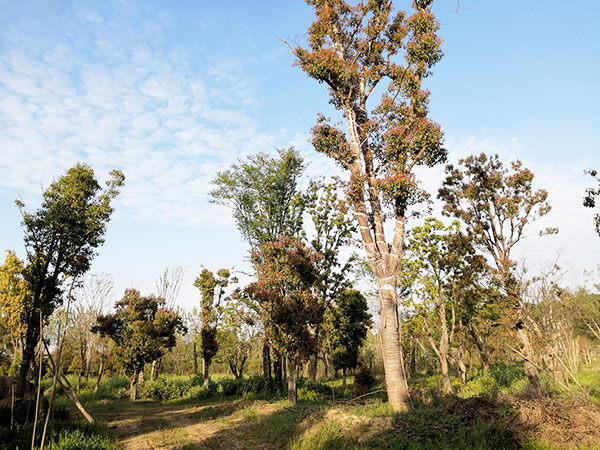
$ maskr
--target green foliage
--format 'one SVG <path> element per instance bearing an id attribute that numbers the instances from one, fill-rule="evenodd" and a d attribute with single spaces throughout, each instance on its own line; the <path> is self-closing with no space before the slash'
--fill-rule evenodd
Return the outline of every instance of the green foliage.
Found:
<path id="1" fill-rule="evenodd" d="M 358 353 L 359 349 L 366 337 L 368 330 L 372 323 L 366 299 L 358 290 L 345 290 L 339 294 L 336 300 L 336 304 L 327 314 L 327 320 L 326 325 L 329 341 L 332 351 L 332 363 L 335 369 L 351 369 L 356 367 L 358 363 Z"/>
<path id="2" fill-rule="evenodd" d="M 185 330 L 182 320 L 175 312 L 163 308 L 164 299 L 152 296 L 142 297 L 138 291 L 133 289 L 127 289 L 123 298 L 115 304 L 115 313 L 98 317 L 96 326 L 92 328 L 92 331 L 111 338 L 116 344 L 114 354 L 129 374 L 137 374 L 145 363 L 151 362 L 163 356 L 176 342 L 176 332 Z"/>
<path id="3" fill-rule="evenodd" d="M 364 394 L 368 392 L 371 387 L 375 384 L 377 380 L 373 375 L 370 369 L 366 366 L 362 365 L 358 369 L 354 375 L 353 396 L 359 396 Z"/>
<path id="4" fill-rule="evenodd" d="M 250 245 L 252 251 L 257 250 L 260 245 L 277 239 L 281 236 L 296 237 L 302 229 L 302 216 L 306 200 L 297 190 L 297 181 L 306 166 L 296 149 L 278 150 L 278 157 L 272 157 L 266 154 L 260 154 L 248 157 L 247 161 L 232 165 L 229 170 L 217 173 L 217 177 L 211 182 L 217 187 L 209 194 L 215 202 L 231 208 L 239 230 L 244 238 Z"/>
<path id="5" fill-rule="evenodd" d="M 287 237 L 283 237 L 277 241 L 261 245 L 260 250 L 252 254 L 252 260 L 257 270 L 258 281 L 249 285 L 245 291 L 248 296 L 260 309 L 260 313 L 267 337 L 280 353 L 298 361 L 303 361 L 309 358 L 317 344 L 316 337 L 310 333 L 309 327 L 315 328 L 322 324 L 324 309 L 313 289 L 318 279 L 315 263 L 317 256 L 312 250 Z"/>

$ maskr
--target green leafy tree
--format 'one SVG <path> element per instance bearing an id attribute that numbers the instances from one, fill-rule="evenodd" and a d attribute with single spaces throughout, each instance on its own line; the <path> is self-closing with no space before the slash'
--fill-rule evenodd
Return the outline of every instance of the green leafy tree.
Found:
<path id="1" fill-rule="evenodd" d="M 26 325 L 21 321 L 27 306 L 27 302 L 31 300 L 31 296 L 26 283 L 23 277 L 24 262 L 19 259 L 14 251 L 7 250 L 5 262 L 0 268 L 0 323 L 6 330 L 6 335 L 10 340 L 12 359 L 12 363 L 9 372 L 12 374 L 17 371 L 21 358 L 25 335 Z"/>
<path id="2" fill-rule="evenodd" d="M 311 246 L 321 256 L 316 263 L 320 278 L 318 290 L 324 312 L 335 302 L 338 296 L 342 291 L 351 287 L 351 283 L 348 277 L 355 259 L 353 255 L 345 261 L 340 260 L 340 250 L 351 242 L 352 234 L 356 229 L 351 219 L 350 205 L 337 194 L 341 183 L 335 182 L 327 184 L 320 182 L 315 182 L 310 185 L 307 195 L 307 211 L 311 218 L 314 225 L 314 234 L 310 242 Z M 318 348 L 310 358 L 308 368 L 309 378 L 314 381 L 316 377 Z M 322 329 L 312 330 L 317 338 L 321 341 Z"/>
<path id="3" fill-rule="evenodd" d="M 457 324 L 457 315 L 463 307 L 460 301 L 464 292 L 470 289 L 476 283 L 480 273 L 485 271 L 485 262 L 481 256 L 477 255 L 470 239 L 460 232 L 458 220 L 447 226 L 435 218 L 427 218 L 422 226 L 414 227 L 411 232 L 402 274 L 410 293 L 408 303 L 420 318 L 419 323 L 429 343 L 439 360 L 443 378 L 444 390 L 448 393 L 452 392 L 449 374 L 449 364 L 451 360 L 451 352 Z"/>
<path id="4" fill-rule="evenodd" d="M 23 396 L 27 374 L 38 342 L 42 324 L 62 302 L 63 284 L 67 278 L 75 280 L 89 270 L 96 248 L 103 243 L 107 224 L 113 211 L 111 202 L 117 194 L 124 181 L 124 175 L 118 170 L 113 170 L 104 190 L 96 180 L 92 168 L 83 164 L 77 164 L 55 182 L 44 192 L 42 206 L 34 213 L 25 212 L 25 205 L 20 201 L 16 202 L 22 213 L 25 245 L 27 253 L 27 263 L 23 273 L 32 297 L 21 317 L 26 327 L 25 339 L 17 389 L 17 397 Z"/>
<path id="5" fill-rule="evenodd" d="M 137 395 L 137 386 L 138 376 L 144 365 L 161 357 L 176 344 L 176 333 L 185 331 L 182 319 L 174 311 L 164 308 L 165 300 L 159 297 L 151 296 L 143 297 L 136 289 L 127 289 L 122 299 L 115 304 L 115 312 L 107 315 L 102 315 L 97 318 L 97 323 L 91 331 L 110 338 L 115 342 L 114 355 L 123 366 L 131 381 L 130 388 L 130 399 L 135 402 Z"/>
<path id="6" fill-rule="evenodd" d="M 327 314 L 326 325 L 328 332 L 329 344 L 332 350 L 332 363 L 335 370 L 343 370 L 343 388 L 346 389 L 346 370 L 357 368 L 358 362 L 359 350 L 365 339 L 369 328 L 372 324 L 371 316 L 368 311 L 367 299 L 358 291 L 349 289 L 343 291 L 337 296 L 335 306 Z"/>
<path id="7" fill-rule="evenodd" d="M 597 197 L 600 197 L 600 178 L 598 175 L 598 170 L 591 169 L 584 172 L 589 175 L 599 182 L 598 188 L 589 188 L 586 190 L 586 194 L 583 201 L 583 205 L 586 207 L 593 208 L 596 206 L 596 201 Z M 600 213 L 595 215 L 595 225 L 596 231 L 600 236 Z"/>
<path id="8" fill-rule="evenodd" d="M 349 174 L 348 200 L 352 204 L 360 235 L 377 281 L 380 303 L 382 348 L 388 398 L 395 411 L 409 408 L 409 398 L 403 367 L 397 308 L 396 280 L 404 246 L 406 217 L 411 204 L 423 200 L 424 194 L 417 186 L 413 171 L 416 166 L 432 166 L 446 159 L 446 151 L 442 147 L 442 133 L 439 126 L 427 117 L 429 92 L 421 88 L 423 79 L 431 74 L 430 68 L 441 59 L 440 40 L 436 35 L 438 24 L 430 10 L 431 0 L 414 1 L 416 12 L 409 16 L 402 12 L 394 12 L 391 0 L 360 2 L 353 6 L 342 0 L 323 1 L 307 0 L 314 10 L 316 20 L 308 29 L 308 48 L 297 47 L 293 49 L 298 65 L 309 76 L 328 86 L 331 103 L 342 112 L 347 126 L 346 133 L 321 116 L 313 130 L 313 145 L 317 151 L 335 159 Z M 387 80 L 380 102 L 369 111 L 370 96 Z M 391 239 L 386 238 L 386 218 L 395 221 Z"/>
<path id="9" fill-rule="evenodd" d="M 477 156 L 470 156 L 459 161 L 459 166 L 447 165 L 446 170 L 447 176 L 438 195 L 445 203 L 443 213 L 460 219 L 466 224 L 468 233 L 474 236 L 478 245 L 493 261 L 494 275 L 502 286 L 507 302 L 505 312 L 513 311 L 515 318 L 515 328 L 522 343 L 525 367 L 532 391 L 540 394 L 539 374 L 535 364 L 535 354 L 523 316 L 521 293 L 522 287 L 516 274 L 516 264 L 511 258 L 511 252 L 517 243 L 523 238 L 526 226 L 549 212 L 551 208 L 547 201 L 547 191 L 541 189 L 536 191 L 532 187 L 534 174 L 519 161 L 512 162 L 509 168 L 505 167 L 497 155 L 489 157 L 483 153 Z M 548 228 L 540 234 L 557 233 L 557 229 Z"/>
<path id="10" fill-rule="evenodd" d="M 303 160 L 294 148 L 278 150 L 278 157 L 273 157 L 263 153 L 248 157 L 247 159 L 231 166 L 229 170 L 217 173 L 217 177 L 212 182 L 216 188 L 209 193 L 214 202 L 231 208 L 236 224 L 244 239 L 249 244 L 251 252 L 256 251 L 262 244 L 275 241 L 281 236 L 296 237 L 301 234 L 303 223 L 303 214 L 306 200 L 296 185 L 305 168 Z M 272 391 L 271 352 L 269 343 L 266 339 L 263 346 L 263 371 L 266 391 Z M 276 370 L 281 373 L 281 361 L 276 360 Z"/>
<path id="11" fill-rule="evenodd" d="M 258 306 L 267 337 L 277 350 L 289 359 L 288 397 L 291 404 L 297 404 L 297 389 L 296 385 L 297 365 L 310 357 L 317 345 L 316 336 L 310 330 L 319 327 L 323 319 L 323 309 L 315 288 L 318 278 L 316 266 L 317 255 L 310 249 L 290 238 L 282 237 L 279 241 L 263 244 L 252 256 L 257 271 L 258 281 L 249 285 L 244 292 Z"/>
<path id="12" fill-rule="evenodd" d="M 217 353 L 219 348 L 219 344 L 217 338 L 217 329 L 218 323 L 223 311 L 223 302 L 225 299 L 225 290 L 230 283 L 236 283 L 237 279 L 231 276 L 230 271 L 226 269 L 220 269 L 215 277 L 214 273 L 204 268 L 201 273 L 194 282 L 194 286 L 198 288 L 201 294 L 200 311 L 200 316 L 202 324 L 200 332 L 201 338 L 201 348 L 203 363 L 204 386 L 208 388 L 210 380 L 210 375 L 209 371 L 212 360 Z"/>

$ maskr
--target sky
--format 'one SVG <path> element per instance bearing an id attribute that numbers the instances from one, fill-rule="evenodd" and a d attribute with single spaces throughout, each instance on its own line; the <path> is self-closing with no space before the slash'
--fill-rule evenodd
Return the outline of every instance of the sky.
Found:
<path id="1" fill-rule="evenodd" d="M 202 268 L 232 267 L 249 272 L 248 251 L 227 208 L 210 203 L 209 193 L 215 174 L 249 155 L 295 146 L 309 164 L 306 176 L 330 175 L 339 169 L 310 147 L 310 131 L 318 113 L 339 117 L 328 103 L 327 90 L 293 66 L 294 57 L 282 40 L 304 45 L 313 10 L 301 0 L 219 1 L 26 1 L 0 0 L 0 247 L 25 255 L 16 198 L 25 202 L 28 212 L 38 208 L 43 190 L 78 161 L 92 165 L 98 178 L 105 181 L 111 169 L 121 169 L 126 178 L 103 244 L 93 262 L 92 273 L 108 273 L 115 279 L 115 300 L 130 286 L 150 295 L 164 267 L 183 266 L 188 276 L 177 303 L 189 309 L 199 302 L 199 294 L 191 283 Z M 432 9 L 440 22 L 444 56 L 425 85 L 431 91 L 430 116 L 443 127 L 450 163 L 475 152 L 498 153 L 506 163 L 518 158 L 535 173 L 534 187 L 548 189 L 552 213 L 531 227 L 531 235 L 516 248 L 516 257 L 526 260 L 532 272 L 558 258 L 569 287 L 584 283 L 584 272 L 600 264 L 600 238 L 593 232 L 593 211 L 582 207 L 583 191 L 594 184 L 582 171 L 600 167 L 600 3 L 595 0 L 541 1 L 438 0 Z M 443 177 L 443 166 L 417 172 L 423 186 L 435 196 Z M 537 238 L 536 231 L 547 226 L 559 226 L 559 235 Z M 393 2 L 398 9 L 410 9 L 410 0 Z"/>

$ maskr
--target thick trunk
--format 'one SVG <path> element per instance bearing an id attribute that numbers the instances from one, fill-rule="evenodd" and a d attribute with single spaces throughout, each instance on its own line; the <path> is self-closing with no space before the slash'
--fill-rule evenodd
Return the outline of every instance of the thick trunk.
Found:
<path id="1" fill-rule="evenodd" d="M 535 396 L 541 396 L 541 386 L 538 371 L 535 362 L 535 353 L 529 339 L 527 331 L 523 325 L 519 325 L 517 328 L 517 332 L 523 346 L 524 364 L 525 371 L 529 381 L 529 386 L 531 393 Z"/>
<path id="2" fill-rule="evenodd" d="M 206 388 L 210 387 L 209 386 L 210 381 L 210 377 L 209 370 L 211 361 L 207 358 L 203 358 L 203 386 Z"/>
<path id="3" fill-rule="evenodd" d="M 263 371 L 265 386 L 265 391 L 270 394 L 273 390 L 273 382 L 271 372 L 271 364 L 270 351 L 270 347 L 266 341 L 263 346 L 263 350 L 262 354 L 263 358 Z"/>
<path id="4" fill-rule="evenodd" d="M 316 351 L 310 357 L 308 365 L 308 378 L 312 381 L 316 381 L 318 356 Z"/>
<path id="5" fill-rule="evenodd" d="M 490 367 L 489 353 L 487 344 L 482 338 L 475 326 L 469 323 L 468 329 L 471 336 L 478 350 L 480 356 L 480 360 L 484 371 L 489 371 Z"/>
<path id="6" fill-rule="evenodd" d="M 295 405 L 298 403 L 297 390 L 296 377 L 297 379 L 297 370 L 296 361 L 290 358 L 289 363 L 288 386 L 288 399 L 291 405 Z"/>
<path id="7" fill-rule="evenodd" d="M 396 278 L 395 274 L 388 277 L 378 276 L 381 325 L 380 332 L 386 388 L 389 401 L 394 411 L 400 411 L 407 410 L 410 406 L 409 394 L 404 371 L 402 350 L 397 309 L 396 292 L 395 288 Z"/>

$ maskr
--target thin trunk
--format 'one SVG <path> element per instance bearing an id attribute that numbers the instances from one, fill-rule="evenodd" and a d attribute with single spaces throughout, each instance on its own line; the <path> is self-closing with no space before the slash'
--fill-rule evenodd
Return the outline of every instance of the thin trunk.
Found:
<path id="1" fill-rule="evenodd" d="M 137 398 L 137 387 L 138 373 L 139 373 L 137 369 L 135 369 L 130 379 L 130 401 L 134 402 Z"/>
<path id="2" fill-rule="evenodd" d="M 94 392 L 98 392 L 105 367 L 105 356 L 103 353 L 100 358 L 100 366 L 99 368 L 98 375 Z"/>
<path id="3" fill-rule="evenodd" d="M 289 363 L 288 390 L 288 399 L 291 405 L 295 405 L 298 403 L 297 388 L 296 380 L 297 376 L 297 370 L 296 361 L 290 358 Z"/>
<path id="4" fill-rule="evenodd" d="M 280 353 L 274 349 L 273 375 L 273 382 L 275 391 L 281 391 L 283 388 L 282 360 Z"/>
<path id="5" fill-rule="evenodd" d="M 198 340 L 194 339 L 193 346 L 193 365 L 194 375 L 197 376 L 198 374 L 198 358 L 197 345 L 197 341 Z"/>
<path id="6" fill-rule="evenodd" d="M 325 377 L 326 379 L 330 379 L 330 367 L 328 354 L 327 352 L 323 352 L 323 361 Z"/>
<path id="7" fill-rule="evenodd" d="M 273 390 L 273 382 L 271 372 L 271 364 L 270 351 L 270 347 L 266 341 L 263 346 L 263 350 L 262 354 L 263 358 L 263 371 L 265 386 L 265 391 L 270 394 Z"/>
<path id="8" fill-rule="evenodd" d="M 150 380 L 153 381 L 158 377 L 159 362 L 158 358 L 157 360 L 152 361 L 151 371 Z"/>
<path id="9" fill-rule="evenodd" d="M 469 332 L 478 350 L 480 356 L 480 360 L 484 371 L 489 371 L 490 367 L 490 363 L 488 347 L 487 343 L 483 339 L 478 331 L 473 324 L 469 324 L 468 327 Z"/>
<path id="10" fill-rule="evenodd" d="M 530 392 L 535 396 L 541 396 L 541 386 L 539 378 L 538 370 L 535 363 L 535 353 L 529 339 L 527 331 L 524 326 L 521 324 L 517 326 L 517 332 L 523 346 L 524 364 L 525 371 L 529 381 Z"/>
<path id="11" fill-rule="evenodd" d="M 413 343 L 413 345 L 411 345 L 410 360 L 409 367 L 409 374 L 410 378 L 412 378 L 416 377 L 417 373 L 417 351 L 418 347 Z"/>
<path id="12" fill-rule="evenodd" d="M 312 381 L 316 381 L 318 356 L 316 351 L 310 356 L 308 367 L 308 378 Z"/>
<path id="13" fill-rule="evenodd" d="M 438 286 L 439 291 L 438 298 L 439 314 L 440 318 L 441 332 L 439 350 L 439 356 L 443 380 L 444 390 L 447 393 L 452 393 L 452 387 L 449 375 L 449 354 L 450 340 L 448 332 L 448 325 L 446 315 L 446 304 L 442 292 L 442 286 Z"/>
<path id="14" fill-rule="evenodd" d="M 347 381 L 347 370 L 346 368 L 342 368 L 342 375 L 343 379 L 342 388 L 343 395 L 346 395 Z"/>
<path id="15" fill-rule="evenodd" d="M 144 366 L 142 366 L 139 372 L 138 377 L 138 384 L 140 388 L 143 388 L 145 384 L 145 375 Z"/>
<path id="16" fill-rule="evenodd" d="M 208 388 L 209 386 L 210 381 L 210 377 L 209 370 L 211 361 L 207 358 L 203 357 L 203 387 Z"/>

